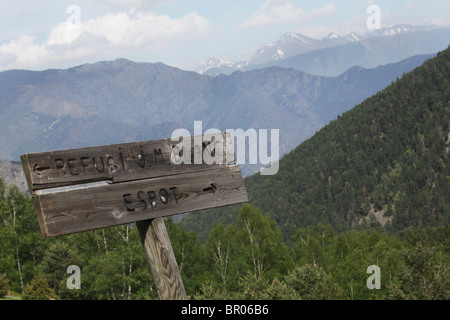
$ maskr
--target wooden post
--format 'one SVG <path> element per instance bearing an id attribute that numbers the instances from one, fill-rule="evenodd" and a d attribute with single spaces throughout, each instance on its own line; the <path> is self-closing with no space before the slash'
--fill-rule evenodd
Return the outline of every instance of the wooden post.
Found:
<path id="1" fill-rule="evenodd" d="M 136 222 L 147 260 L 154 281 L 157 289 L 160 300 L 187 300 L 187 297 L 180 273 L 173 251 L 163 217 L 145 220 Z"/>

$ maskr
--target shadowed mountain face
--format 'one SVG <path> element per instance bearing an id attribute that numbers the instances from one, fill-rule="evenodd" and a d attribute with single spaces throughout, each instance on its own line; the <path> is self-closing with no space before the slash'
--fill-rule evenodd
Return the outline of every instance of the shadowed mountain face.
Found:
<path id="1" fill-rule="evenodd" d="M 398 77 L 423 63 L 430 56 L 413 57 L 399 63 L 370 69 L 355 67 L 337 77 L 317 77 L 296 70 L 275 67 L 212 77 L 167 66 L 163 64 L 137 63 L 122 59 L 83 65 L 65 70 L 49 70 L 37 72 L 16 70 L 0 72 L 0 159 L 18 160 L 20 154 L 33 152 L 154 139 L 168 138 L 176 128 L 186 128 L 193 134 L 194 120 L 203 121 L 203 131 L 209 128 L 225 129 L 280 129 L 280 154 L 284 153 L 296 146 L 337 116 L 388 85 Z"/>

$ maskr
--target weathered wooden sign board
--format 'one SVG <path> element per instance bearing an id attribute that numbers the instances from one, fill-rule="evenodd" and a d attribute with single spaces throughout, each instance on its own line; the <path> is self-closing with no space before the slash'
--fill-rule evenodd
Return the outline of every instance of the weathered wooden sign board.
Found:
<path id="1" fill-rule="evenodd" d="M 21 157 L 27 181 L 43 236 L 48 237 L 94 229 L 209 208 L 239 203 L 247 201 L 247 196 L 240 169 L 230 159 L 230 153 L 234 154 L 231 142 L 223 133 L 222 161 L 210 164 L 204 162 L 200 164 L 190 163 L 175 164 L 173 160 L 173 148 L 178 144 L 169 139 L 95 147 L 27 154 Z M 199 152 L 193 142 L 191 153 Z M 204 152 L 204 142 L 200 151 Z"/>
<path id="2" fill-rule="evenodd" d="M 22 163 L 43 237 L 50 237 L 135 222 L 139 231 L 149 265 L 161 299 L 185 299 L 186 295 L 162 217 L 176 214 L 239 203 L 248 201 L 245 185 L 239 168 L 235 163 L 234 150 L 229 135 L 222 133 L 221 139 L 215 140 L 214 135 L 207 137 L 185 137 L 189 142 L 190 150 L 177 149 L 178 142 L 168 139 L 37 153 L 25 154 L 21 156 Z M 183 152 L 189 152 L 196 161 L 179 163 Z M 211 162 L 212 154 L 216 160 Z M 201 156 L 210 156 L 209 160 Z"/>

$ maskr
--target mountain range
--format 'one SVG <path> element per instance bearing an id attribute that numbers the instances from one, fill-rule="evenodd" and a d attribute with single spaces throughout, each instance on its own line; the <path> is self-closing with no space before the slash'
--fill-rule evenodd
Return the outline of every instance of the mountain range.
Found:
<path id="1" fill-rule="evenodd" d="M 173 129 L 186 128 L 192 132 L 195 120 L 203 120 L 203 131 L 208 128 L 227 129 L 280 129 L 280 153 L 284 154 L 312 135 L 331 120 L 361 101 L 379 91 L 406 72 L 420 65 L 434 55 L 423 55 L 412 57 L 398 63 L 370 69 L 355 66 L 336 78 L 315 76 L 293 69 L 273 67 L 212 77 L 167 66 L 161 63 L 137 63 L 123 59 L 83 65 L 64 70 L 31 71 L 15 70 L 0 72 L 0 136 L 2 140 L 0 148 L 0 159 L 17 160 L 24 153 L 165 138 L 170 137 Z"/>
<path id="2" fill-rule="evenodd" d="M 445 49 L 450 42 L 450 30 L 432 26 L 397 25 L 392 27 L 375 30 L 361 34 L 352 32 L 343 36 L 332 33 L 321 39 L 316 39 L 294 32 L 289 32 L 285 34 L 277 41 L 263 46 L 251 57 L 239 62 L 235 62 L 216 57 L 206 61 L 195 70 L 200 73 L 209 75 L 230 74 L 237 70 L 244 71 L 265 68 L 271 66 L 277 66 L 296 69 L 310 74 L 324 76 L 336 76 L 356 65 L 369 68 L 399 61 L 414 55 L 434 53 Z"/>
<path id="3" fill-rule="evenodd" d="M 227 129 L 280 129 L 281 154 L 289 151 L 335 117 L 383 88 L 406 72 L 418 66 L 434 55 L 421 55 L 393 64 L 370 69 L 354 67 L 337 77 L 318 77 L 293 69 L 274 67 L 213 77 L 175 68 L 159 63 L 137 63 L 123 59 L 83 65 L 64 70 L 51 70 L 39 71 L 13 70 L 0 72 L 0 159 L 17 160 L 22 153 L 163 138 L 169 137 L 175 128 L 185 128 L 192 131 L 195 120 L 202 120 L 204 131 L 208 128 Z"/>
<path id="4" fill-rule="evenodd" d="M 342 37 L 332 33 L 322 40 L 315 40 L 290 31 L 278 41 L 262 48 L 234 73 L 215 76 L 182 70 L 159 63 L 138 63 L 123 59 L 82 65 L 64 70 L 53 69 L 41 71 L 15 70 L 0 72 L 0 159 L 17 161 L 22 153 L 165 138 L 169 137 L 175 128 L 186 128 L 191 131 L 195 120 L 203 120 L 203 128 L 234 129 L 280 129 L 280 155 L 287 153 L 336 117 L 382 89 L 401 76 L 434 56 L 434 53 L 412 56 L 398 62 L 368 68 L 358 65 L 358 55 L 351 54 L 362 46 L 371 47 L 373 56 L 388 44 L 394 49 L 385 52 L 403 49 L 408 53 L 438 50 L 446 40 L 449 30 L 432 27 L 418 27 L 402 25 L 359 35 L 353 32 Z M 299 70 L 298 64 L 308 65 L 309 61 L 329 61 L 324 67 L 327 73 L 337 73 L 336 68 L 350 67 L 337 76 L 315 76 Z M 247 165 L 241 169 L 245 176 L 260 170 L 260 165 Z M 291 61 L 297 61 L 297 67 L 288 67 Z M 282 55 L 267 54 L 282 51 Z M 343 59 L 347 63 L 332 63 Z M 422 47 L 433 44 L 426 50 Z"/>
<path id="5" fill-rule="evenodd" d="M 386 230 L 396 233 L 415 226 L 447 226 L 450 220 L 450 47 L 379 92 L 338 117 L 286 155 L 280 161 L 279 172 L 273 176 L 254 174 L 245 179 L 250 204 L 257 207 L 277 222 L 288 242 L 298 228 L 330 225 L 338 232 L 367 227 L 377 230 Z M 188 214 L 179 222 L 184 229 L 196 231 L 202 240 L 206 239 L 207 232 L 216 224 L 229 225 L 235 220 L 239 207 L 233 206 Z"/>

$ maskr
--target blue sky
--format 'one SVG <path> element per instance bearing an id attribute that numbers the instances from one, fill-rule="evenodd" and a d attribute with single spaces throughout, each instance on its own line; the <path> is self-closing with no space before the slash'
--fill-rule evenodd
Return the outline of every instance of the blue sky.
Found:
<path id="1" fill-rule="evenodd" d="M 40 70 L 50 68 L 66 68 L 84 63 L 89 63 L 123 57 L 134 61 L 161 62 L 188 70 L 193 70 L 203 61 L 211 57 L 219 57 L 237 62 L 250 56 L 262 45 L 275 41 L 286 32 L 292 31 L 316 38 L 321 38 L 332 32 L 342 35 L 351 32 L 363 33 L 368 31 L 366 21 L 370 15 L 366 12 L 369 5 L 378 5 L 381 11 L 381 28 L 399 24 L 450 26 L 450 0 L 431 0 L 359 1 L 347 0 L 325 1 L 265 0 L 72 0 L 48 1 L 1 0 L 0 5 L 0 70 L 15 69 Z"/>

